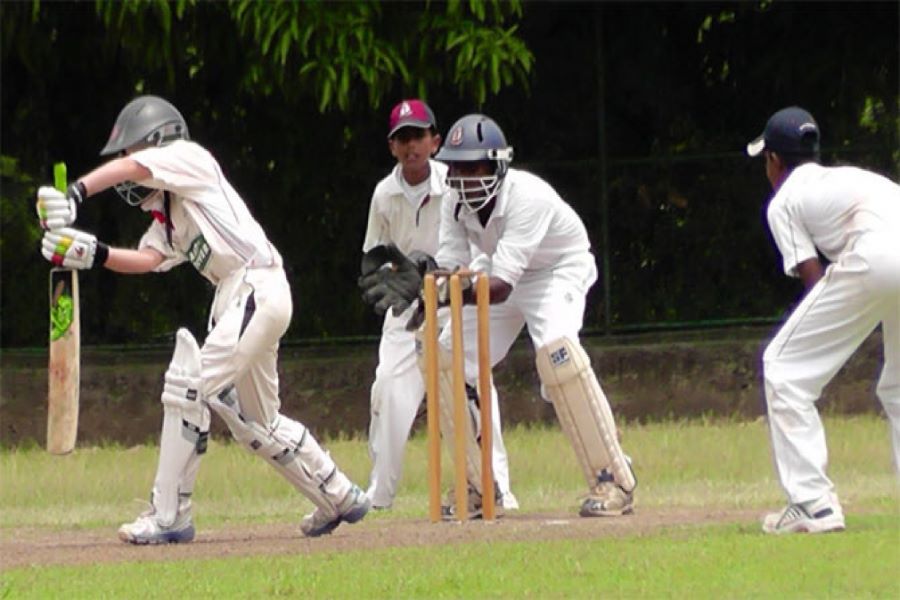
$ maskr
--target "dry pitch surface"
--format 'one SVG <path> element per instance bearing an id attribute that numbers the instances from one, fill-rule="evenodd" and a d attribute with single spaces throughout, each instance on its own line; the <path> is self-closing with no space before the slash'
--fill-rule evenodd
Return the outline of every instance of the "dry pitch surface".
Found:
<path id="1" fill-rule="evenodd" d="M 332 535 L 309 539 L 302 537 L 297 523 L 287 523 L 223 527 L 199 531 L 196 539 L 190 544 L 159 546 L 133 546 L 119 542 L 114 529 L 56 530 L 22 528 L 4 531 L 0 544 L 0 570 L 27 566 L 70 565 L 136 561 L 164 561 L 248 556 L 306 554 L 329 552 L 360 551 L 385 548 L 474 543 L 493 541 L 522 542 L 538 540 L 585 539 L 638 535 L 673 527 L 696 526 L 711 524 L 743 523 L 754 528 L 761 515 L 759 510 L 694 509 L 642 509 L 638 508 L 635 514 L 616 518 L 580 518 L 572 513 L 510 514 L 492 523 L 474 521 L 460 524 L 449 522 L 431 524 L 425 518 L 408 520 L 372 519 L 353 525 L 342 524 Z"/>

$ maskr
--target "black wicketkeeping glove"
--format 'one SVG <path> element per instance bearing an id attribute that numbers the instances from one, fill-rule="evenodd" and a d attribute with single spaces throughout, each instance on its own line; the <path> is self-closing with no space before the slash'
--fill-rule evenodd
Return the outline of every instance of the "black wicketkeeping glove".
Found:
<path id="1" fill-rule="evenodd" d="M 373 306 L 377 314 L 383 315 L 390 306 L 394 316 L 398 316 L 409 307 L 418 296 L 422 283 L 422 276 L 419 265 L 401 252 L 394 244 L 383 246 L 377 246 L 363 256 L 361 267 L 362 274 L 358 280 L 358 285 L 363 290 L 362 298 L 364 302 Z"/>

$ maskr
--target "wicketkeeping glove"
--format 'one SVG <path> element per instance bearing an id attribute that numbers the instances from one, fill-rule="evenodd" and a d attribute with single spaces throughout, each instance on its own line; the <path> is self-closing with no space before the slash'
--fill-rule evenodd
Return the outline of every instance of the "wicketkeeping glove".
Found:
<path id="1" fill-rule="evenodd" d="M 38 189 L 36 209 L 42 228 L 46 230 L 57 229 L 68 226 L 75 222 L 77 215 L 77 204 L 81 203 L 86 196 L 86 190 L 84 184 L 79 181 L 70 185 L 65 195 L 55 188 L 48 186 L 43 186 Z"/>
<path id="2" fill-rule="evenodd" d="M 438 269 L 438 265 L 433 257 L 424 252 L 416 250 L 412 250 L 408 256 L 409 260 L 415 263 L 420 275 L 423 277 L 427 273 Z"/>
<path id="3" fill-rule="evenodd" d="M 396 246 L 390 244 L 385 246 L 377 246 L 364 255 L 361 266 L 362 275 L 358 280 L 358 285 L 363 291 L 362 298 L 368 304 L 373 305 L 376 313 L 382 316 L 390 306 L 394 315 L 397 316 L 407 309 L 418 296 L 423 279 L 418 265 L 401 252 Z"/>
<path id="4" fill-rule="evenodd" d="M 89 269 L 96 265 L 104 265 L 110 252 L 108 246 L 98 241 L 94 235 L 71 228 L 62 228 L 44 232 L 41 253 L 48 261 L 57 266 L 74 269 Z"/>

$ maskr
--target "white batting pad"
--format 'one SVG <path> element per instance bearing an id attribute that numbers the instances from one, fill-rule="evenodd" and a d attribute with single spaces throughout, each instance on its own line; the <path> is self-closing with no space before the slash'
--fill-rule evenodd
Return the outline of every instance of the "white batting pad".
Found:
<path id="1" fill-rule="evenodd" d="M 602 391 L 591 366 L 589 357 L 579 343 L 563 336 L 537 350 L 536 365 L 539 376 L 552 402 L 564 433 L 569 437 L 590 487 L 596 486 L 603 470 L 612 474 L 616 483 L 626 491 L 632 491 L 636 484 L 634 476 L 618 441 L 616 426 L 608 401 Z"/>
<path id="2" fill-rule="evenodd" d="M 441 436 L 450 455 L 454 455 L 454 439 L 455 431 L 453 401 L 453 382 L 452 353 L 447 350 L 438 342 L 438 391 L 439 421 Z M 482 494 L 482 476 L 480 446 L 478 439 L 480 432 L 480 410 L 467 398 L 467 411 L 470 417 L 466 422 L 466 471 L 469 484 Z M 418 363 L 423 376 L 427 381 L 427 376 L 424 358 L 424 352 L 418 352 Z M 421 348 L 421 334 L 417 334 L 417 346 Z M 494 436 L 498 435 L 498 428 L 495 423 Z"/>
<path id="3" fill-rule="evenodd" d="M 180 503 L 187 505 L 195 482 L 201 455 L 205 454 L 210 424 L 210 414 L 201 396 L 201 357 L 199 345 L 189 331 L 182 328 L 176 333 L 176 346 L 165 377 L 164 389 L 161 398 L 164 416 L 160 442 L 159 462 L 153 490 L 153 503 L 156 509 L 160 525 L 168 526 L 175 522 Z"/>
<path id="4" fill-rule="evenodd" d="M 328 515 L 337 516 L 337 506 L 348 494 L 352 486 L 348 478 L 339 470 L 329 454 L 325 452 L 305 426 L 282 415 L 277 415 L 270 426 L 266 427 L 247 419 L 241 414 L 237 395 L 233 388 L 228 388 L 222 393 L 209 399 L 209 405 L 224 421 L 237 441 L 268 462 L 299 491 Z"/>
<path id="5" fill-rule="evenodd" d="M 442 437 L 452 457 L 453 455 L 455 428 L 454 414 L 452 354 L 438 344 L 439 364 L 439 399 L 440 417 L 439 421 Z M 466 470 L 468 483 L 482 495 L 482 475 L 480 438 L 480 412 L 476 404 L 466 397 L 466 412 L 468 417 L 465 421 L 466 459 Z"/>
<path id="6" fill-rule="evenodd" d="M 441 427 L 441 435 L 452 453 L 456 424 L 453 417 L 453 355 L 438 343 L 438 403 L 441 413 L 440 423 Z M 466 475 L 470 484 L 478 493 L 482 495 L 481 474 L 481 445 L 479 441 L 481 434 L 481 413 L 478 407 L 466 394 L 466 459 Z"/>

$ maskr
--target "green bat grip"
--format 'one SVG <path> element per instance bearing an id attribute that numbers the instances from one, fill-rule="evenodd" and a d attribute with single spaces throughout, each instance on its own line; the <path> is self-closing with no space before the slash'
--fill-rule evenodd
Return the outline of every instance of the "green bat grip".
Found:
<path id="1" fill-rule="evenodd" d="M 54 164 L 53 170 L 54 176 L 54 186 L 61 192 L 65 194 L 67 190 L 67 170 L 65 162 L 59 162 Z"/>

